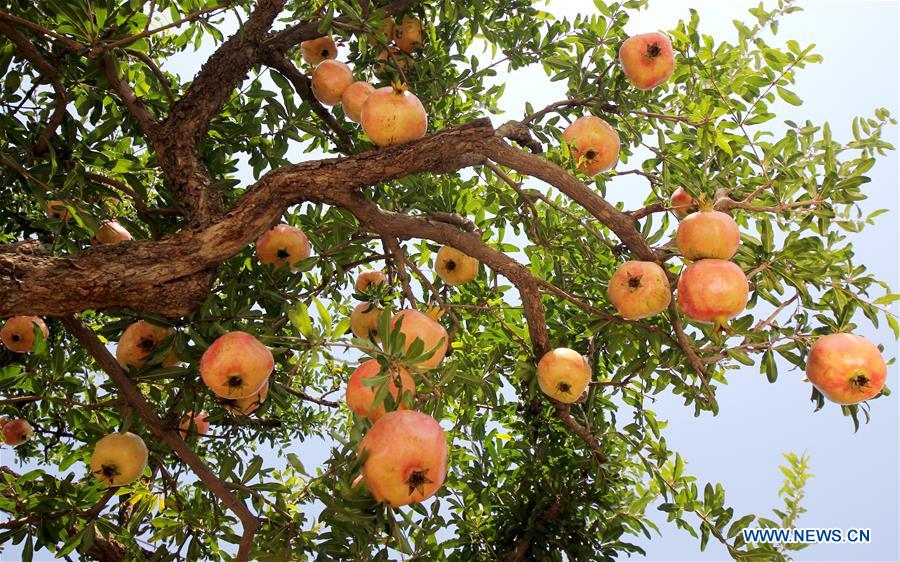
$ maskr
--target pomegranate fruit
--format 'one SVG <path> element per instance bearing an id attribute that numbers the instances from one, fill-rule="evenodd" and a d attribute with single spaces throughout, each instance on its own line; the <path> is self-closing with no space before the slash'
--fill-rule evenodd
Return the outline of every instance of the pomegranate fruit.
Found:
<path id="1" fill-rule="evenodd" d="M 34 432 L 32 427 L 29 422 L 23 419 L 14 419 L 3 424 L 2 431 L 3 438 L 5 443 L 10 446 L 15 447 L 24 443 L 33 438 Z"/>
<path id="2" fill-rule="evenodd" d="M 377 331 L 377 325 L 378 317 L 383 310 L 372 303 L 364 302 L 355 306 L 350 317 L 351 330 L 355 337 L 366 340 L 381 341 Z"/>
<path id="3" fill-rule="evenodd" d="M 366 454 L 362 469 L 364 481 L 376 500 L 394 507 L 421 502 L 435 494 L 443 484 L 447 473 L 448 450 L 445 433 L 436 420 L 427 414 L 411 410 L 396 410 L 385 414 L 376 421 L 360 443 L 359 454 Z"/>
<path id="4" fill-rule="evenodd" d="M 311 250 L 308 238 L 300 229 L 286 224 L 279 224 L 274 227 L 259 237 L 256 243 L 257 256 L 261 263 L 273 265 L 277 269 L 284 265 L 294 266 L 298 262 L 308 258 Z"/>
<path id="5" fill-rule="evenodd" d="M 544 354 L 537 365 L 537 375 L 540 388 L 548 396 L 562 403 L 573 403 L 578 399 L 587 387 L 591 378 L 591 368 L 583 356 L 576 351 L 568 348 L 556 348 Z"/>
<path id="6" fill-rule="evenodd" d="M 676 242 L 679 250 L 684 257 L 689 260 L 696 260 L 709 258 L 724 260 L 731 259 L 737 251 L 740 244 L 740 231 L 736 222 L 727 214 L 717 211 L 701 211 L 687 216 L 680 222 L 676 234 Z"/>
<path id="7" fill-rule="evenodd" d="M 421 138 L 426 134 L 428 120 L 424 107 L 416 96 L 400 85 L 378 88 L 368 96 L 362 107 L 360 122 L 365 133 L 376 145 L 383 147 L 407 142 Z"/>
<path id="8" fill-rule="evenodd" d="M 200 372 L 202 380 L 216 396 L 228 399 L 246 398 L 257 394 L 274 368 L 274 359 L 270 350 L 252 335 L 242 331 L 232 331 L 221 336 L 210 345 L 201 357 Z"/>
<path id="9" fill-rule="evenodd" d="M 449 246 L 443 246 L 438 252 L 436 258 L 436 266 L 437 274 L 444 283 L 448 285 L 455 286 L 467 283 L 475 279 L 477 275 L 479 264 L 478 260 L 469 256 L 458 250 Z"/>
<path id="10" fill-rule="evenodd" d="M 394 329 L 395 325 L 400 321 L 400 331 L 405 337 L 405 347 L 408 351 L 416 339 L 421 339 L 424 343 L 424 352 L 437 348 L 430 358 L 416 365 L 426 369 L 436 368 L 442 362 L 449 345 L 449 337 L 446 329 L 433 318 L 414 309 L 405 309 L 394 315 L 391 322 L 391 328 Z"/>
<path id="11" fill-rule="evenodd" d="M 129 325 L 123 333 L 117 345 L 116 356 L 118 363 L 125 369 L 131 368 L 138 369 L 145 365 L 149 357 L 158 347 L 161 342 L 174 333 L 173 329 L 160 326 L 141 320 Z M 161 362 L 164 367 L 171 367 L 179 362 L 173 351 Z"/>
<path id="12" fill-rule="evenodd" d="M 365 101 L 375 89 L 371 84 L 363 81 L 357 81 L 349 85 L 344 91 L 341 99 L 345 114 L 349 119 L 357 123 L 360 123 L 362 107 Z"/>
<path id="13" fill-rule="evenodd" d="M 887 372 L 886 364 L 877 346 L 864 337 L 848 333 L 837 333 L 821 337 L 811 347 L 807 361 L 806 374 L 810 382 L 827 398 L 833 402 L 845 405 L 855 404 L 874 397 L 879 394 L 884 386 Z"/>
<path id="14" fill-rule="evenodd" d="M 314 95 L 318 101 L 327 106 L 333 106 L 339 104 L 345 90 L 354 80 L 351 70 L 345 63 L 331 59 L 327 59 L 318 64 L 313 71 L 311 79 L 312 89 Z"/>
<path id="15" fill-rule="evenodd" d="M 717 259 L 705 259 L 693 263 L 685 268 L 680 275 L 677 286 L 678 305 L 686 316 L 695 321 L 714 324 L 718 327 L 724 326 L 728 321 L 742 312 L 746 306 L 749 295 L 749 285 L 745 274 L 735 263 Z"/>
<path id="16" fill-rule="evenodd" d="M 300 42 L 301 54 L 305 62 L 315 67 L 326 59 L 335 59 L 337 55 L 337 48 L 331 36 L 323 36 L 318 38 Z"/>
<path id="17" fill-rule="evenodd" d="M 674 211 L 679 217 L 683 217 L 697 208 L 698 202 L 682 187 L 678 187 L 673 193 L 671 197 L 671 206 Z"/>
<path id="18" fill-rule="evenodd" d="M 564 142 L 569 146 L 571 154 L 581 172 L 592 176 L 610 169 L 617 163 L 620 146 L 619 136 L 615 129 L 604 120 L 592 115 L 579 117 L 567 127 L 562 136 Z"/>
<path id="19" fill-rule="evenodd" d="M 355 282 L 355 288 L 357 292 L 366 292 L 370 287 L 378 285 L 383 285 L 387 279 L 385 273 L 381 271 L 369 270 L 360 273 Z"/>
<path id="20" fill-rule="evenodd" d="M 0 339 L 9 350 L 18 353 L 29 353 L 34 350 L 35 336 L 35 326 L 39 329 L 45 340 L 49 337 L 49 332 L 48 328 L 43 320 L 36 316 L 13 316 L 6 321 L 0 331 Z"/>
<path id="21" fill-rule="evenodd" d="M 660 85 L 667 81 L 673 73 L 675 68 L 674 53 L 670 39 L 664 34 L 656 32 L 632 36 L 624 42 L 619 51 L 619 57 L 624 73 L 633 86 L 640 90 L 647 90 Z"/>
<path id="22" fill-rule="evenodd" d="M 382 374 L 382 367 L 377 360 L 373 359 L 364 362 L 355 369 L 348 381 L 346 391 L 346 400 L 350 410 L 359 415 L 374 421 L 382 417 L 386 413 L 385 402 L 374 403 L 379 387 L 365 385 L 364 381 Z M 408 407 L 402 399 L 404 393 L 409 392 L 413 398 L 416 394 L 415 383 L 407 370 L 400 367 L 391 370 L 388 380 L 388 391 L 393 398 L 397 409 L 407 409 Z"/>
<path id="23" fill-rule="evenodd" d="M 671 301 L 671 291 L 666 274 L 662 267 L 653 262 L 639 261 L 627 261 L 617 268 L 610 280 L 608 288 L 608 297 L 621 316 L 626 319 L 634 320 L 654 316 L 667 308 Z"/>

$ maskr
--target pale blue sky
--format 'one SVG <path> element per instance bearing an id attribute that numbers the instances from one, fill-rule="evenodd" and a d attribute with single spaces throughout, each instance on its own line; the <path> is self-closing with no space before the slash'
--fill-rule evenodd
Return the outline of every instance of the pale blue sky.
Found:
<path id="1" fill-rule="evenodd" d="M 721 482 L 726 487 L 727 501 L 740 514 L 751 512 L 766 516 L 781 503 L 776 494 L 781 484 L 781 452 L 809 452 L 815 477 L 809 483 L 801 527 L 871 527 L 871 545 L 817 545 L 795 554 L 797 560 L 900 560 L 898 462 L 900 415 L 896 364 L 889 367 L 888 382 L 896 394 L 873 402 L 873 420 L 856 434 L 836 406 L 827 404 L 825 410 L 813 415 L 808 383 L 801 382 L 802 373 L 782 367 L 777 384 L 768 384 L 755 366 L 729 372 L 729 385 L 719 390 L 720 415 L 694 418 L 677 397 L 664 394 L 655 404 L 659 417 L 670 421 L 666 434 L 669 446 L 681 452 L 687 462 L 686 471 L 702 481 Z M 800 71 L 794 91 L 806 102 L 799 108 L 783 104 L 775 107 L 780 119 L 830 121 L 836 140 L 845 141 L 850 135 L 850 123 L 854 115 L 870 116 L 875 107 L 884 107 L 898 115 L 898 2 L 821 1 L 799 3 L 806 11 L 783 18 L 776 44 L 792 38 L 802 43 L 815 43 L 825 62 Z M 866 264 L 878 277 L 898 288 L 898 158 L 894 152 L 868 172 L 873 181 L 864 187 L 871 198 L 862 205 L 868 210 L 891 209 L 855 240 L 858 262 Z M 730 41 L 736 36 L 732 19 L 749 20 L 746 10 L 757 2 L 702 0 L 651 0 L 649 9 L 635 15 L 626 29 L 631 33 L 670 29 L 694 7 L 700 14 L 702 32 Z M 501 107 L 510 113 L 492 118 L 496 124 L 521 116 L 526 99 L 536 108 L 565 97 L 560 83 L 549 83 L 538 68 L 507 75 L 500 66 L 497 80 L 508 83 Z M 647 550 L 647 560 L 720 560 L 728 558 L 714 541 L 700 554 L 697 540 L 659 518 L 664 537 L 652 540 L 634 539 Z M 639 207 L 648 189 L 639 177 L 622 176 L 613 181 L 608 192 L 613 203 L 621 199 L 627 208 Z M 592 1 L 553 0 L 546 9 L 561 16 L 596 12 Z M 198 54 L 182 57 L 165 68 L 186 77 L 193 75 L 208 52 L 208 47 Z M 294 450 L 311 470 L 328 452 L 322 444 L 309 440 Z M 863 334 L 886 346 L 887 357 L 897 356 L 897 345 L 888 330 L 874 331 L 862 320 Z M 897 146 L 897 127 L 888 129 L 886 139 Z M 17 549 L 7 549 L 4 559 L 16 559 Z M 318 157 L 296 152 L 296 160 Z M 246 181 L 253 181 L 246 168 L 240 175 Z"/>

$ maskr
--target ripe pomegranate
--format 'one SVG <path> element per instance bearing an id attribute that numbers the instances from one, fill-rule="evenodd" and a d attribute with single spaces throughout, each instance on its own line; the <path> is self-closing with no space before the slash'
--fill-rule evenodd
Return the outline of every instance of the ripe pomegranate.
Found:
<path id="1" fill-rule="evenodd" d="M 356 338 L 367 340 L 381 341 L 377 331 L 377 325 L 378 317 L 383 310 L 373 303 L 365 302 L 355 306 L 350 317 L 351 330 Z"/>
<path id="2" fill-rule="evenodd" d="M 443 246 L 438 252 L 435 260 L 436 272 L 443 282 L 448 285 L 455 286 L 464 284 L 472 281 L 477 277 L 479 265 L 479 261 L 454 248 L 447 246 Z"/>
<path id="3" fill-rule="evenodd" d="M 671 292 L 666 274 L 662 267 L 653 262 L 637 261 L 627 261 L 617 269 L 610 280 L 608 288 L 608 297 L 619 313 L 624 318 L 633 320 L 645 318 L 656 315 L 666 309 L 671 301 Z"/>
<path id="4" fill-rule="evenodd" d="M 208 418 L 207 412 L 201 412 L 195 416 L 193 411 L 189 411 L 182 419 L 179 425 L 179 432 L 183 440 L 187 439 L 189 435 L 194 434 L 202 436 L 207 435 L 210 425 Z"/>
<path id="5" fill-rule="evenodd" d="M 174 333 L 173 329 L 160 326 L 141 320 L 129 325 L 121 336 L 117 345 L 116 356 L 118 363 L 125 369 L 131 368 L 138 369 L 145 365 L 149 357 L 157 348 L 161 342 Z M 173 351 L 161 362 L 163 367 L 171 367 L 179 362 Z"/>
<path id="6" fill-rule="evenodd" d="M 413 59 L 408 55 L 396 47 L 389 47 L 382 50 L 377 57 L 374 68 L 377 75 L 384 75 L 388 69 L 393 68 L 399 71 L 404 72 L 412 68 L 413 63 Z"/>
<path id="7" fill-rule="evenodd" d="M 41 318 L 34 316 L 15 316 L 8 319 L 0 330 L 0 339 L 3 343 L 10 351 L 18 353 L 29 353 L 34 350 L 35 336 L 35 326 L 39 329 L 45 340 L 49 337 L 49 331 L 45 323 Z"/>
<path id="8" fill-rule="evenodd" d="M 47 203 L 47 213 L 49 218 L 67 221 L 71 218 L 72 214 L 65 205 L 65 202 L 58 200 L 52 200 Z"/>
<path id="9" fill-rule="evenodd" d="M 570 148 L 570 152 L 581 172 L 592 176 L 608 170 L 614 166 L 617 161 L 620 148 L 620 141 L 619 136 L 615 129 L 604 120 L 592 115 L 580 117 L 567 127 L 562 136 L 563 140 Z"/>
<path id="10" fill-rule="evenodd" d="M 3 424 L 2 431 L 3 438 L 5 443 L 10 446 L 15 447 L 24 443 L 33 438 L 34 432 L 32 427 L 29 422 L 23 419 L 14 419 Z"/>
<path id="11" fill-rule="evenodd" d="M 658 32 L 652 32 L 631 37 L 624 42 L 620 48 L 619 57 L 624 73 L 631 83 L 639 90 L 647 90 L 662 84 L 670 78 L 675 68 L 675 60 L 671 42 L 667 36 Z"/>
<path id="12" fill-rule="evenodd" d="M 445 433 L 436 420 L 427 414 L 411 410 L 396 410 L 385 414 L 375 423 L 361 441 L 359 454 L 367 453 L 362 468 L 364 481 L 376 500 L 394 507 L 421 502 L 435 494 L 443 484 L 447 471 L 448 449 Z"/>
<path id="13" fill-rule="evenodd" d="M 286 224 L 279 224 L 274 227 L 259 237 L 256 243 L 256 252 L 261 263 L 274 265 L 276 269 L 286 264 L 292 267 L 298 262 L 308 258 L 311 250 L 308 238 L 300 229 Z"/>
<path id="14" fill-rule="evenodd" d="M 333 106 L 341 103 L 341 98 L 345 90 L 354 81 L 351 70 L 345 63 L 330 59 L 326 59 L 316 66 L 311 76 L 312 91 L 317 100 L 324 105 Z"/>
<path id="15" fill-rule="evenodd" d="M 385 273 L 381 271 L 367 270 L 359 274 L 355 282 L 355 289 L 359 292 L 364 292 L 374 285 L 383 285 L 387 279 Z"/>
<path id="16" fill-rule="evenodd" d="M 337 55 L 337 48 L 331 36 L 323 36 L 318 38 L 305 41 L 300 43 L 302 57 L 310 65 L 315 66 L 328 59 L 335 59 Z"/>
<path id="17" fill-rule="evenodd" d="M 446 329 L 433 318 L 414 309 L 405 309 L 394 315 L 391 322 L 391 328 L 394 328 L 397 322 L 401 322 L 400 333 L 405 336 L 405 347 L 407 351 L 418 337 L 424 342 L 424 352 L 430 351 L 440 344 L 430 358 L 418 364 L 420 368 L 431 369 L 436 368 L 443 360 L 449 345 L 449 337 Z"/>
<path id="18" fill-rule="evenodd" d="M 568 348 L 556 348 L 544 354 L 537 365 L 537 374 L 539 386 L 544 393 L 557 401 L 565 403 L 573 403 L 578 399 L 587 387 L 591 378 L 591 368 L 582 355 L 576 351 Z"/>
<path id="19" fill-rule="evenodd" d="M 100 227 L 91 240 L 91 245 L 113 244 L 128 240 L 132 240 L 132 236 L 128 230 L 117 221 L 111 220 L 102 223 Z"/>
<path id="20" fill-rule="evenodd" d="M 214 341 L 201 357 L 200 372 L 202 380 L 217 396 L 228 399 L 246 398 L 257 394 L 274 368 L 274 361 L 271 351 L 251 334 L 240 331 L 232 331 L 221 336 Z"/>
<path id="21" fill-rule="evenodd" d="M 393 25 L 393 38 L 395 43 L 399 49 L 406 53 L 411 53 L 421 48 L 423 44 L 423 32 L 421 22 L 416 18 L 406 16 L 402 19 L 400 24 Z"/>
<path id="22" fill-rule="evenodd" d="M 730 319 L 735 317 L 743 311 L 747 303 L 749 295 L 749 286 L 746 276 L 739 266 L 731 262 L 717 259 L 705 259 L 693 263 L 683 270 L 677 283 L 678 305 L 688 318 L 703 323 L 712 323 L 719 327 L 724 326 Z"/>
<path id="23" fill-rule="evenodd" d="M 98 481 L 112 487 L 129 484 L 137 479 L 143 472 L 146 467 L 148 459 L 148 450 L 143 440 L 135 434 L 130 432 L 123 433 L 112 433 L 105 436 L 96 443 L 90 462 L 91 472 Z"/>
<path id="24" fill-rule="evenodd" d="M 369 95 L 362 107 L 361 124 L 366 135 L 377 145 L 383 147 L 407 142 L 421 138 L 425 135 L 427 128 L 427 115 L 423 106 L 417 97 L 400 84 L 377 89 Z"/>
<path id="25" fill-rule="evenodd" d="M 347 403 L 350 410 L 373 421 L 377 420 L 385 414 L 386 410 L 384 402 L 375 403 L 378 387 L 365 385 L 363 381 L 382 374 L 382 367 L 377 360 L 373 359 L 364 362 L 356 368 L 347 383 L 346 396 Z M 407 409 L 407 405 L 402 399 L 403 393 L 409 392 L 413 398 L 416 394 L 415 383 L 407 370 L 402 367 L 392 368 L 388 383 L 388 390 L 395 402 L 397 409 Z"/>
<path id="26" fill-rule="evenodd" d="M 698 202 L 682 187 L 678 187 L 673 193 L 671 197 L 671 206 L 676 214 L 680 217 L 684 217 L 689 213 L 697 208 Z"/>
<path id="27" fill-rule="evenodd" d="M 362 107 L 365 101 L 371 93 L 375 91 L 375 87 L 365 81 L 357 81 L 349 85 L 344 91 L 341 99 L 345 114 L 349 119 L 357 123 L 360 123 Z"/>
<path id="28" fill-rule="evenodd" d="M 807 361 L 806 374 L 810 382 L 828 399 L 839 404 L 850 405 L 872 398 L 880 393 L 885 383 L 887 369 L 886 364 L 877 346 L 864 337 L 846 333 L 837 333 L 821 337 L 811 347 Z"/>
<path id="29" fill-rule="evenodd" d="M 684 257 L 689 260 L 695 260 L 709 258 L 725 260 L 731 259 L 737 251 L 740 244 L 740 231 L 736 222 L 727 214 L 717 211 L 701 211 L 685 217 L 680 223 L 676 233 L 676 242 L 679 250 Z"/>

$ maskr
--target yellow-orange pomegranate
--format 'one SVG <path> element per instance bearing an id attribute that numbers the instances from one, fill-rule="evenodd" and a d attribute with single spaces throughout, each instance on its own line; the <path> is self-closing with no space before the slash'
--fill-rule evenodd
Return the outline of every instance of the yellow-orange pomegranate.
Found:
<path id="1" fill-rule="evenodd" d="M 423 106 L 417 97 L 403 87 L 394 85 L 377 89 L 369 95 L 362 107 L 361 124 L 366 135 L 378 146 L 388 146 L 407 142 L 418 139 L 424 136 L 427 130 L 427 115 Z"/>
<path id="2" fill-rule="evenodd" d="M 208 418 L 208 414 L 204 412 L 194 415 L 193 411 L 189 411 L 182 419 L 179 425 L 179 432 L 183 440 L 187 439 L 189 435 L 195 434 L 201 436 L 207 435 L 210 425 Z"/>
<path id="3" fill-rule="evenodd" d="M 717 211 L 701 211 L 685 217 L 680 223 L 676 233 L 676 242 L 679 250 L 684 257 L 689 260 L 695 260 L 708 258 L 726 260 L 731 259 L 737 251 L 740 244 L 740 231 L 736 222 L 727 214 Z"/>
<path id="4" fill-rule="evenodd" d="M 674 211 L 679 217 L 683 217 L 697 208 L 698 202 L 682 187 L 678 187 L 673 193 L 671 197 L 671 206 Z"/>
<path id="5" fill-rule="evenodd" d="M 591 176 L 608 170 L 614 166 L 617 161 L 620 148 L 620 141 L 618 133 L 604 119 L 591 115 L 580 117 L 567 127 L 562 136 L 565 143 L 569 146 L 571 154 L 581 172 Z"/>
<path id="6" fill-rule="evenodd" d="M 544 354 L 537 365 L 537 374 L 539 386 L 544 393 L 557 401 L 565 403 L 573 403 L 578 399 L 587 387 L 591 378 L 591 370 L 589 365 L 582 355 L 576 351 L 568 348 L 556 348 Z"/>
<path id="7" fill-rule="evenodd" d="M 346 116 L 354 122 L 359 123 L 361 119 L 362 106 L 371 93 L 375 91 L 375 87 L 365 81 L 357 81 L 349 85 L 344 91 L 342 95 L 342 104 Z"/>
<path id="8" fill-rule="evenodd" d="M 326 59 L 316 66 L 311 76 L 312 91 L 317 100 L 324 105 L 331 106 L 339 104 L 344 91 L 354 81 L 351 70 L 345 63 L 330 59 Z"/>
<path id="9" fill-rule="evenodd" d="M 423 32 L 421 22 L 416 18 L 406 16 L 402 19 L 400 23 L 393 26 L 393 35 L 394 41 L 398 48 L 407 53 L 411 53 L 421 48 L 423 44 Z"/>
<path id="10" fill-rule="evenodd" d="M 377 331 L 377 325 L 378 317 L 383 310 L 373 303 L 365 302 L 355 306 L 350 317 L 351 330 L 355 337 L 366 340 L 381 341 Z"/>
<path id="11" fill-rule="evenodd" d="M 680 275 L 677 286 L 678 298 L 678 305 L 687 317 L 695 321 L 723 326 L 730 320 L 742 312 L 746 306 L 749 295 L 749 285 L 746 276 L 739 266 L 731 262 L 717 259 L 705 259 L 693 263 L 685 268 Z"/>
<path id="12" fill-rule="evenodd" d="M 361 456 L 365 450 L 366 455 L 362 470 L 364 481 L 376 500 L 394 507 L 421 502 L 435 494 L 443 484 L 447 471 L 448 449 L 445 433 L 436 420 L 427 414 L 411 410 L 398 410 L 387 413 L 374 423 L 361 442 L 359 450 Z"/>
<path id="13" fill-rule="evenodd" d="M 375 403 L 378 386 L 366 386 L 363 381 L 382 374 L 382 368 L 377 360 L 373 359 L 364 362 L 355 369 L 348 381 L 346 391 L 346 400 L 350 410 L 359 415 L 374 421 L 385 415 L 386 411 L 384 402 Z M 388 391 L 393 398 L 397 409 L 407 409 L 407 405 L 402 399 L 403 394 L 408 392 L 414 398 L 416 394 L 415 383 L 407 370 L 401 367 L 391 370 L 388 380 Z"/>
<path id="14" fill-rule="evenodd" d="M 116 356 L 118 363 L 125 369 L 131 368 L 138 369 L 145 365 L 149 357 L 158 347 L 161 342 L 173 334 L 174 330 L 141 320 L 129 325 L 123 333 L 117 345 Z M 177 364 L 178 360 L 173 351 L 161 362 L 165 368 Z"/>
<path id="15" fill-rule="evenodd" d="M 424 352 L 437 348 L 433 355 L 428 359 L 421 362 L 416 366 L 428 369 L 436 368 L 442 362 L 449 345 L 449 337 L 445 328 L 435 320 L 427 315 L 413 309 L 405 309 L 394 315 L 391 322 L 391 329 L 400 321 L 400 331 L 405 337 L 405 347 L 407 351 L 417 338 L 424 341 Z"/>
<path id="16" fill-rule="evenodd" d="M 315 66 L 328 59 L 335 59 L 337 55 L 337 48 L 331 36 L 323 36 L 318 38 L 305 41 L 300 43 L 302 57 L 310 65 Z"/>
<path id="17" fill-rule="evenodd" d="M 29 353 L 34 350 L 35 336 L 35 326 L 39 329 L 45 340 L 49 337 L 49 332 L 48 328 L 43 320 L 36 316 L 15 316 L 8 319 L 0 330 L 0 339 L 9 350 L 18 353 Z"/>
<path id="18" fill-rule="evenodd" d="M 113 244 L 118 243 L 123 241 L 132 240 L 132 236 L 128 230 L 117 221 L 112 220 L 103 222 L 91 240 L 92 245 Z"/>
<path id="19" fill-rule="evenodd" d="M 887 369 L 885 361 L 878 348 L 866 338 L 848 333 L 837 333 L 824 336 L 817 340 L 810 349 L 807 361 L 806 374 L 810 382 L 827 398 L 835 403 L 847 405 L 854 404 L 874 397 L 880 393 L 885 383 Z"/>
<path id="20" fill-rule="evenodd" d="M 33 438 L 34 432 L 32 427 L 29 422 L 23 419 L 14 419 L 3 424 L 2 431 L 3 438 L 5 443 L 10 446 L 15 447 L 24 443 Z"/>
<path id="21" fill-rule="evenodd" d="M 286 264 L 292 266 L 310 256 L 311 248 L 307 236 L 298 228 L 285 224 L 279 224 L 274 227 L 259 237 L 256 243 L 256 252 L 261 263 L 273 265 L 276 269 Z"/>
<path id="22" fill-rule="evenodd" d="M 610 280 L 608 288 L 608 297 L 619 313 L 624 318 L 633 320 L 645 318 L 656 315 L 666 309 L 671 301 L 671 292 L 665 271 L 657 263 L 642 261 L 627 261 L 617 268 Z"/>
<path id="23" fill-rule="evenodd" d="M 65 202 L 58 200 L 52 200 L 47 203 L 47 213 L 49 218 L 67 221 L 71 218 L 72 214 L 65 205 Z"/>
<path id="24" fill-rule="evenodd" d="M 360 273 L 355 282 L 355 289 L 359 292 L 365 292 L 371 287 L 377 285 L 383 285 L 387 279 L 385 273 L 381 271 L 368 270 Z"/>

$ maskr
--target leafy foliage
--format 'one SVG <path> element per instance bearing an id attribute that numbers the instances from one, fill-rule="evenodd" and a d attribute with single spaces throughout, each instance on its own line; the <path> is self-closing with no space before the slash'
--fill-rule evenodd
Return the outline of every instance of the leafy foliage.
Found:
<path id="1" fill-rule="evenodd" d="M 557 190 L 539 188 L 516 170 L 478 165 L 470 171 L 416 174 L 366 187 L 363 194 L 386 211 L 425 217 L 459 215 L 487 246 L 519 259 L 538 280 L 551 345 L 575 348 L 593 364 L 594 382 L 570 415 L 597 440 L 602 460 L 540 394 L 522 299 L 505 277 L 486 268 L 475 282 L 451 289 L 430 273 L 437 244 L 420 238 L 399 245 L 401 256 L 344 207 L 309 202 L 286 209 L 282 220 L 306 232 L 316 252 L 292 271 L 261 265 L 249 247 L 224 262 L 205 301 L 190 314 L 175 319 L 131 310 L 84 311 L 79 317 L 110 344 L 138 317 L 177 330 L 145 367 L 128 374 L 170 430 L 186 411 L 209 411 L 212 435 L 188 437 L 192 449 L 260 518 L 252 559 L 385 560 L 399 554 L 421 560 L 612 560 L 641 551 L 633 537 L 661 532 L 646 513 L 654 506 L 706 548 L 711 538 L 732 556 L 784 557 L 772 546 L 743 544 L 739 532 L 757 519 L 752 514 L 736 517 L 719 483 L 698 483 L 665 440 L 666 425 L 652 410 L 653 400 L 681 400 L 697 414 L 718 412 L 714 390 L 737 364 L 756 364 L 772 384 L 785 364 L 803 368 L 809 345 L 817 335 L 853 329 L 861 316 L 900 335 L 900 325 L 886 307 L 900 298 L 856 261 L 846 233 L 859 232 L 880 213 L 861 214 L 870 168 L 892 147 L 880 137 L 895 121 L 884 108 L 853 120 L 853 140 L 834 140 L 828 123 L 779 123 L 773 105 L 803 103 L 792 90 L 798 71 L 822 61 L 814 46 L 774 40 L 780 18 L 800 9 L 787 0 L 752 10 L 733 44 L 702 34 L 695 10 L 670 31 L 678 68 L 667 85 L 645 93 L 632 88 L 616 63 L 626 21 L 645 1 L 595 2 L 597 14 L 562 20 L 526 0 L 403 2 L 395 18 L 413 14 L 425 24 L 425 46 L 404 69 L 405 54 L 378 64 L 387 37 L 378 29 L 393 3 L 288 1 L 274 29 L 309 21 L 336 38 L 356 77 L 380 85 L 406 80 L 428 110 L 430 132 L 496 113 L 505 88 L 492 82 L 499 69 L 542 68 L 548 81 L 566 84 L 566 100 L 546 111 L 526 104 L 524 120 L 554 163 L 575 170 L 560 130 L 577 116 L 593 112 L 612 123 L 623 141 L 619 170 L 583 179 L 598 196 L 612 197 L 617 176 L 635 173 L 647 179 L 647 211 L 634 221 L 648 243 L 671 259 L 674 215 L 665 207 L 677 186 L 706 202 L 726 200 L 743 233 L 736 262 L 752 280 L 751 302 L 724 334 L 693 324 L 683 334 L 708 373 L 700 373 L 673 332 L 676 310 L 636 323 L 617 317 L 606 296 L 606 282 L 628 251 L 588 210 Z M 152 117 L 163 119 L 191 88 L 191 79 L 166 70 L 169 62 L 209 43 L 223 44 L 226 17 L 245 25 L 254 2 L 196 0 L 43 0 L 11 2 L 3 11 L 38 27 L 16 24 L 57 72 L 67 110 L 44 154 L 34 149 L 59 100 L 48 76 L 0 34 L 0 244 L 39 239 L 58 257 L 83 253 L 102 220 L 117 219 L 138 239 L 160 240 L 186 229 L 178 194 L 140 124 L 98 66 L 106 55 Z M 21 544 L 26 560 L 38 549 L 96 556 L 99 541 L 114 541 L 134 559 L 230 559 L 241 539 L 236 518 L 164 443 L 151 438 L 143 421 L 118 399 L 119 390 L 58 319 L 48 318 L 50 339 L 29 356 L 0 351 L 1 412 L 30 420 L 39 437 L 15 450 L 16 459 L 34 468 L 19 474 L 4 466 L 0 502 L 11 521 L 0 525 L 0 544 Z M 395 510 L 377 504 L 354 480 L 361 467 L 355 451 L 370 422 L 354 418 L 336 398 L 362 355 L 405 363 L 417 374 L 417 408 L 443 422 L 452 446 L 448 479 L 436 501 Z M 227 208 L 248 191 L 238 173 L 247 166 L 257 179 L 314 151 L 359 153 L 373 146 L 337 106 L 328 124 L 285 74 L 258 63 L 217 112 L 197 150 Z M 272 349 L 276 363 L 267 401 L 251 416 L 229 414 L 198 379 L 199 358 L 215 338 L 230 330 L 249 330 Z M 351 338 L 348 319 L 357 296 L 396 311 L 409 297 L 445 308 L 453 353 L 436 372 L 415 368 L 431 351 L 420 345 L 406 350 L 386 311 L 379 320 L 380 343 Z M 152 456 L 145 478 L 110 495 L 91 479 L 86 468 L 94 442 L 111 431 L 128 429 L 143 434 Z M 787 454 L 785 508 L 760 526 L 791 526 L 800 514 L 807 459 Z M 353 278 L 360 268 L 383 266 L 390 276 L 388 287 L 354 295 Z M 326 460 L 300 458 L 298 445 L 315 442 L 331 448 Z M 50 200 L 63 200 L 73 219 L 47 218 Z M 386 376 L 370 381 L 392 408 Z M 842 407 L 856 425 L 867 405 Z M 172 349 L 183 362 L 170 368 L 159 365 Z M 286 56 L 306 73 L 297 47 Z M 484 47 L 491 56 L 489 66 L 473 53 Z M 88 47 L 85 52 L 65 46 L 68 40 Z M 825 401 L 813 390 L 817 409 Z"/>

